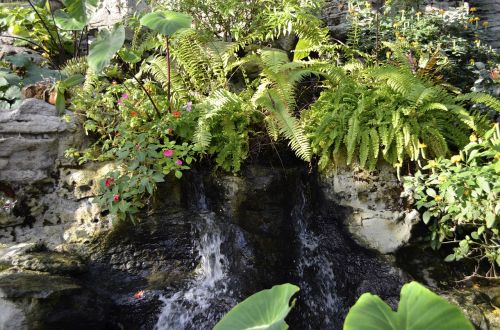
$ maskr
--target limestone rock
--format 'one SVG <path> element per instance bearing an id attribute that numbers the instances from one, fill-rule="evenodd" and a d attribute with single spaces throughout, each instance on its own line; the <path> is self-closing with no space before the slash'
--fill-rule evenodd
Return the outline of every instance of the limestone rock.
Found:
<path id="1" fill-rule="evenodd" d="M 405 210 L 403 201 L 400 197 L 402 189 L 401 184 L 397 179 L 392 168 L 384 167 L 374 177 L 363 171 L 343 169 L 334 174 L 325 174 L 320 177 L 322 189 L 327 199 L 347 209 L 345 222 L 348 229 L 360 245 L 377 250 L 382 253 L 392 253 L 409 241 L 413 225 L 417 223 L 420 215 L 416 211 Z"/>
<path id="2" fill-rule="evenodd" d="M 11 274 L 4 274 L 0 275 L 0 297 L 5 298 L 23 298 L 27 297 L 42 298 L 46 298 L 57 292 L 79 290 L 81 287 L 68 278 L 60 276 L 38 274 L 26 273 L 13 273 Z"/>
<path id="3" fill-rule="evenodd" d="M 37 99 L 26 99 L 17 110 L 0 112 L 0 182 L 23 184 L 31 184 L 48 178 L 49 174 L 57 160 L 63 158 L 65 150 L 74 143 L 82 142 L 77 132 L 74 118 L 70 113 L 71 121 L 67 122 L 57 114 L 55 107 Z"/>
<path id="4" fill-rule="evenodd" d="M 101 208 L 93 202 L 93 198 L 99 194 L 98 184 L 100 179 L 116 167 L 106 163 L 104 164 L 90 164 L 79 169 L 60 167 L 59 172 L 59 180 L 55 183 L 51 183 L 38 189 L 28 186 L 24 189 L 20 189 L 16 192 L 18 200 L 16 210 L 24 216 L 17 216 L 17 221 L 13 221 L 0 227 L 0 243 L 42 243 L 48 248 L 53 250 L 64 251 L 70 247 L 81 248 L 94 237 L 110 229 L 112 217 L 102 214 Z"/>
<path id="5" fill-rule="evenodd" d="M 24 270 L 28 270 L 51 273 L 52 274 L 74 274 L 81 273 L 85 268 L 81 260 L 77 256 L 54 252 L 48 251 L 43 252 L 35 252 L 18 256 L 15 257 L 12 261 L 12 265 Z"/>

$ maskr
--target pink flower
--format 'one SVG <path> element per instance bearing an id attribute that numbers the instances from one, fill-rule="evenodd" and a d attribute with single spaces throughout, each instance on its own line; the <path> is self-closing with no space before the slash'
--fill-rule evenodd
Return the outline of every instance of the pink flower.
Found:
<path id="1" fill-rule="evenodd" d="M 175 161 L 175 164 L 179 166 L 181 166 L 183 163 L 183 161 L 179 159 Z"/>
<path id="2" fill-rule="evenodd" d="M 114 201 L 117 202 L 120 200 L 120 195 L 116 194 L 113 196 Z"/>
<path id="3" fill-rule="evenodd" d="M 110 187 L 114 180 L 113 178 L 107 178 L 105 182 L 105 185 L 108 189 Z"/>
<path id="4" fill-rule="evenodd" d="M 184 107 L 187 112 L 191 112 L 192 110 L 192 101 L 189 101 Z"/>
<path id="5" fill-rule="evenodd" d="M 117 104 L 120 105 L 123 103 L 121 99 L 117 101 Z"/>
<path id="6" fill-rule="evenodd" d="M 172 157 L 174 152 L 172 149 L 167 149 L 163 151 L 163 155 L 166 157 Z"/>
<path id="7" fill-rule="evenodd" d="M 123 99 L 128 99 L 129 95 L 127 93 L 123 93 L 121 97 Z"/>

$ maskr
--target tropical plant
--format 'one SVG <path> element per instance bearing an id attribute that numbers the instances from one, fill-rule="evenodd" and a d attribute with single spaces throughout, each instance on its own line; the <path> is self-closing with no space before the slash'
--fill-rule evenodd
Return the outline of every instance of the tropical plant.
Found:
<path id="1" fill-rule="evenodd" d="M 21 102 L 22 97 L 21 90 L 23 87 L 40 81 L 51 82 L 60 77 L 60 74 L 56 71 L 43 66 L 44 63 L 35 64 L 31 55 L 24 53 L 5 56 L 0 64 L 5 67 L 0 69 L 0 109 L 7 109 L 16 108 Z"/>
<path id="2" fill-rule="evenodd" d="M 271 41 L 279 37 L 285 36 L 292 32 L 302 37 L 307 35 L 311 40 L 320 41 L 326 41 L 327 29 L 321 28 L 323 24 L 319 18 L 323 0 L 281 0 L 277 1 L 269 0 L 228 1 L 216 0 L 203 1 L 197 0 L 184 0 L 180 1 L 164 0 L 158 0 L 157 3 L 173 10 L 187 13 L 193 16 L 195 28 L 205 31 L 209 31 L 210 35 L 219 38 L 226 42 L 233 42 L 238 41 L 240 45 L 246 45 L 263 41 Z"/>
<path id="3" fill-rule="evenodd" d="M 152 196 L 156 188 L 156 184 L 164 181 L 164 177 L 172 173 L 178 178 L 182 178 L 182 171 L 188 169 L 192 161 L 192 147 L 186 143 L 179 144 L 168 136 L 168 130 L 162 124 L 152 124 L 141 127 L 147 131 L 137 132 L 125 131 L 115 142 L 117 146 L 111 151 L 122 170 L 109 173 L 100 181 L 101 195 L 94 201 L 112 213 L 118 221 L 129 218 L 135 221 L 135 215 L 147 204 L 148 196 Z"/>
<path id="4" fill-rule="evenodd" d="M 483 130 L 484 122 L 467 112 L 464 107 L 464 100 L 468 98 L 477 103 L 483 103 L 498 108 L 500 103 L 488 95 L 478 94 L 468 94 L 458 97 L 450 93 L 443 87 L 415 76 L 408 67 L 399 67 L 388 65 L 365 68 L 360 62 L 350 62 L 343 67 L 326 70 L 325 75 L 328 79 L 328 84 L 318 100 L 303 116 L 311 142 L 313 152 L 319 156 L 319 166 L 324 169 L 331 164 L 342 165 L 356 163 L 369 170 L 375 169 L 378 161 L 383 160 L 400 169 L 406 160 L 417 162 L 423 158 L 447 155 L 451 147 L 461 147 L 467 143 L 469 130 Z"/>
<path id="5" fill-rule="evenodd" d="M 145 15 L 140 19 L 141 24 L 165 36 L 166 44 L 167 75 L 167 95 L 169 112 L 172 112 L 171 95 L 171 65 L 170 46 L 169 41 L 173 34 L 182 29 L 190 28 L 192 21 L 191 16 L 173 11 L 157 11 Z"/>
<path id="6" fill-rule="evenodd" d="M 349 311 L 344 324 L 344 330 L 364 330 L 368 329 L 379 330 L 424 330 L 431 329 L 454 330 L 473 330 L 474 328 L 470 322 L 462 313 L 458 307 L 451 304 L 423 286 L 416 282 L 412 282 L 403 286 L 401 290 L 401 296 L 398 308 L 396 312 L 379 297 L 370 293 L 363 294 Z"/>
<path id="7" fill-rule="evenodd" d="M 473 330 L 474 328 L 471 323 L 462 313 L 458 307 L 451 304 L 415 281 L 402 286 L 401 295 L 398 311 L 394 311 L 380 297 L 365 292 L 351 308 L 346 318 L 343 330 L 425 330 L 432 329 L 455 330 Z M 284 320 L 294 305 L 295 300 L 289 305 L 290 298 L 300 289 L 296 286 L 289 284 L 275 286 L 271 289 L 258 292 L 237 305 L 215 326 L 214 330 L 240 330 L 261 329 L 266 330 L 289 329 Z"/>
<path id="8" fill-rule="evenodd" d="M 499 202 L 500 184 L 498 177 L 500 170 L 500 130 L 497 123 L 494 128 L 488 131 L 483 137 L 478 137 L 475 133 L 470 137 L 471 142 L 457 155 L 447 159 L 432 160 L 412 177 L 406 177 L 406 185 L 414 191 L 415 204 L 417 208 L 424 211 L 422 217 L 423 221 L 429 228 L 431 232 L 430 238 L 431 248 L 438 249 L 443 244 L 454 244 L 454 252 L 446 257 L 446 262 L 457 261 L 465 258 L 475 260 L 477 264 L 476 273 L 477 275 L 484 260 L 491 266 L 485 275 L 490 276 L 497 276 L 496 267 L 500 266 L 500 239 L 499 230 L 500 200 Z"/>
<path id="9" fill-rule="evenodd" d="M 83 75 L 79 74 L 75 74 L 63 80 L 61 80 L 55 83 L 53 89 L 56 95 L 55 100 L 55 105 L 57 110 L 60 114 L 64 114 L 66 106 L 65 92 L 71 88 L 82 83 L 85 79 Z"/>
<path id="10" fill-rule="evenodd" d="M 12 108 L 16 108 L 20 104 L 21 100 L 21 91 L 19 87 L 21 81 L 20 77 L 15 74 L 8 69 L 0 68 L 0 110 L 8 110 Z"/>
<path id="11" fill-rule="evenodd" d="M 285 319 L 288 314 L 295 304 L 295 299 L 290 303 L 290 298 L 300 290 L 296 285 L 288 284 L 277 285 L 269 289 L 260 291 L 256 293 L 237 305 L 221 320 L 217 324 L 213 330 L 248 330 L 252 329 L 273 330 L 281 330 L 288 329 Z"/>

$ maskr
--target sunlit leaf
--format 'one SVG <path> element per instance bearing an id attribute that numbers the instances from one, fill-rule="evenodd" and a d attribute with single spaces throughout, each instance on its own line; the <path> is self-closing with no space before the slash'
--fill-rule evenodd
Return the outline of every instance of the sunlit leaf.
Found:
<path id="1" fill-rule="evenodd" d="M 192 17 L 188 15 L 171 11 L 158 11 L 147 14 L 142 17 L 140 21 L 141 25 L 145 26 L 157 32 L 167 36 L 172 36 L 176 32 L 181 29 L 190 28 L 192 21 Z"/>
<path id="2" fill-rule="evenodd" d="M 281 330 L 288 329 L 285 319 L 296 301 L 294 300 L 290 305 L 290 300 L 294 294 L 299 291 L 299 287 L 286 283 L 288 284 L 276 285 L 270 289 L 261 291 L 251 296 L 234 307 L 214 328 L 214 330 L 248 330 L 252 329 L 267 330 Z"/>
<path id="3" fill-rule="evenodd" d="M 401 298 L 398 309 L 395 313 L 384 301 L 377 296 L 369 293 L 363 294 L 349 312 L 344 323 L 344 330 L 427 330 L 431 329 L 450 330 L 473 330 L 474 328 L 470 322 L 462 313 L 458 307 L 450 303 L 416 282 L 412 282 L 404 285 L 401 291 Z"/>
<path id="4" fill-rule="evenodd" d="M 125 40 L 125 30 L 123 25 L 117 25 L 110 31 L 106 29 L 101 30 L 95 41 L 91 44 L 88 59 L 88 63 L 90 68 L 97 73 L 100 73 L 107 66 L 108 66 L 112 58 L 121 48 Z"/>

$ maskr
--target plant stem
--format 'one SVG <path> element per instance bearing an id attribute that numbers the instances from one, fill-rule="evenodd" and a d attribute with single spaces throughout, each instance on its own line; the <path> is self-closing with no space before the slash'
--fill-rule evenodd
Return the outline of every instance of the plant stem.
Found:
<path id="1" fill-rule="evenodd" d="M 80 51 L 83 38 L 83 37 L 86 32 L 86 28 L 87 30 L 86 26 L 81 32 L 78 44 L 77 46 L 77 50 L 75 54 L 75 58 L 78 57 Z"/>
<path id="2" fill-rule="evenodd" d="M 168 100 L 169 112 L 172 112 L 171 99 L 171 64 L 170 51 L 169 38 L 167 35 L 166 40 L 166 49 L 167 69 L 167 96 Z"/>
<path id="3" fill-rule="evenodd" d="M 55 20 L 51 6 L 50 1 L 48 1 L 49 10 L 52 18 L 53 23 L 56 28 L 56 35 L 58 39 L 59 45 L 62 52 L 66 51 L 65 50 L 63 45 L 61 39 L 59 32 L 58 28 L 57 30 L 57 24 L 56 26 Z"/>
<path id="4" fill-rule="evenodd" d="M 162 117 L 161 116 L 161 114 L 158 108 L 152 98 L 148 91 L 145 88 L 140 80 L 134 75 L 133 76 L 134 78 L 145 93 L 149 99 L 153 106 L 157 114 L 158 118 Z"/>
<path id="5" fill-rule="evenodd" d="M 78 38 L 77 37 L 77 31 L 73 31 L 73 53 L 76 58 L 77 46 L 78 46 L 77 43 Z"/>
<path id="6" fill-rule="evenodd" d="M 49 35 L 51 40 L 53 44 L 57 47 L 57 42 L 51 32 L 45 21 L 40 14 L 33 4 L 31 0 L 28 0 L 28 2 L 30 6 L 35 12 L 44 27 Z M 62 49 L 61 51 L 63 51 Z"/>

